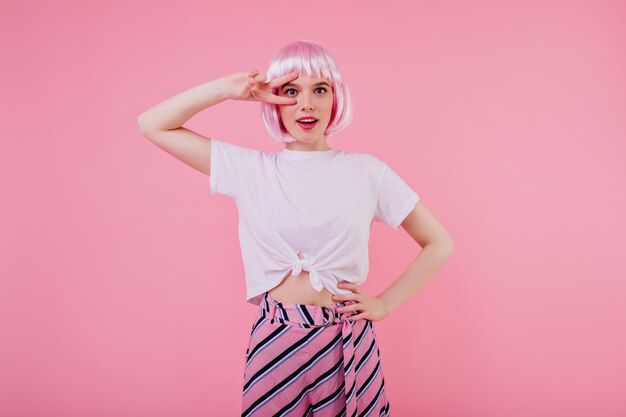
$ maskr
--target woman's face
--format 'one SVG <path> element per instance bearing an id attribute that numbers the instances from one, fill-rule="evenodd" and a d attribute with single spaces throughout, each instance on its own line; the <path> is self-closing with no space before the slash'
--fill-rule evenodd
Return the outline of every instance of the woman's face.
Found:
<path id="1" fill-rule="evenodd" d="M 290 134 L 301 142 L 308 143 L 325 142 L 324 133 L 330 121 L 331 112 L 333 103 L 333 94 L 331 84 L 327 78 L 310 77 L 305 74 L 300 74 L 296 79 L 281 86 L 276 95 L 295 98 L 298 103 L 291 105 L 279 105 L 280 116 L 285 127 Z M 317 119 L 315 123 L 306 123 L 297 121 L 303 119 Z"/>

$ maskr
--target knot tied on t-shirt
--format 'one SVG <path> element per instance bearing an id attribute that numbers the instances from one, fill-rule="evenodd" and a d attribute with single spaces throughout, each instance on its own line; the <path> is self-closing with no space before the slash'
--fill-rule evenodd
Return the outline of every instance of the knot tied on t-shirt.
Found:
<path id="1" fill-rule="evenodd" d="M 301 252 L 299 252 L 298 257 L 292 268 L 292 275 L 299 275 L 303 270 L 309 272 L 310 276 L 310 281 L 313 288 L 318 292 L 322 290 L 323 286 L 320 278 L 315 270 L 312 266 L 313 261 L 306 256 Z M 299 258 L 301 254 L 303 257 Z"/>
<path id="2" fill-rule="evenodd" d="M 293 275 L 299 275 L 302 271 L 302 270 L 310 272 L 311 268 L 311 264 L 309 258 L 304 258 L 306 259 L 300 259 L 296 262 L 292 271 Z"/>

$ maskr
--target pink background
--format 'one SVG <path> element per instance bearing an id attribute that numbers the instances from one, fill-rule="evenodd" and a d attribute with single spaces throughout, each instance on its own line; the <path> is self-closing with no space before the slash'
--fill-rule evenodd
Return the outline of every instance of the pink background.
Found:
<path id="1" fill-rule="evenodd" d="M 266 70 L 273 53 L 289 40 L 312 39 L 326 46 L 339 61 L 354 98 L 354 123 L 328 143 L 334 148 L 368 152 L 386 161 L 416 190 L 454 237 L 456 253 L 428 284 L 388 319 L 376 323 L 392 416 L 457 417 L 616 417 L 626 415 L 625 221 L 626 205 L 626 7 L 624 1 L 589 1 L 361 2 L 138 2 L 3 2 L 0 24 L 2 32 L 2 121 L 0 250 L 0 415 L 14 417 L 238 416 L 244 352 L 255 307 L 246 303 L 235 205 L 225 197 L 209 194 L 209 177 L 179 162 L 144 138 L 136 125 L 137 114 L 180 91 L 234 71 Z M 256 102 L 226 102 L 197 114 L 185 126 L 205 135 L 266 151 L 282 147 L 266 134 Z M 404 271 L 419 249 L 406 233 L 376 222 L 372 230 L 370 275 L 363 289 L 376 295 Z"/>

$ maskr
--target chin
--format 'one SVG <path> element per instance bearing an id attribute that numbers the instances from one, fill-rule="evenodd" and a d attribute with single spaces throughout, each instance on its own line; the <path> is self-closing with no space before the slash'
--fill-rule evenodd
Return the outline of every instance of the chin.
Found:
<path id="1" fill-rule="evenodd" d="M 313 131 L 309 132 L 304 132 L 297 126 L 293 129 L 295 129 L 295 134 L 293 131 L 289 131 L 290 135 L 295 138 L 299 141 L 306 143 L 312 143 L 316 142 L 319 137 L 319 134 Z M 327 136 L 323 134 L 321 134 L 325 137 Z"/>

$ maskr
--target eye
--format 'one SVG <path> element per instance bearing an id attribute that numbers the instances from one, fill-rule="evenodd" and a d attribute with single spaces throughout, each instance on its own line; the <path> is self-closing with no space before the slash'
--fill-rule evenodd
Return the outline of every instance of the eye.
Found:
<path id="1" fill-rule="evenodd" d="M 288 96 L 293 96 L 289 93 L 292 91 L 294 91 L 295 93 L 296 90 L 292 88 L 288 88 L 284 90 L 284 94 Z M 316 92 L 320 90 L 322 90 L 320 94 L 327 92 L 327 89 L 324 87 L 317 87 L 315 90 Z"/>

